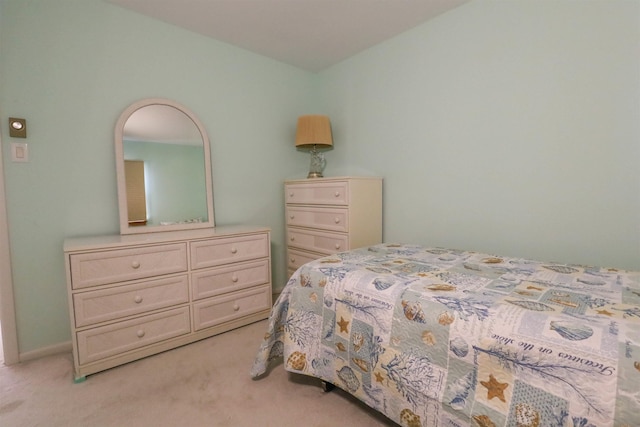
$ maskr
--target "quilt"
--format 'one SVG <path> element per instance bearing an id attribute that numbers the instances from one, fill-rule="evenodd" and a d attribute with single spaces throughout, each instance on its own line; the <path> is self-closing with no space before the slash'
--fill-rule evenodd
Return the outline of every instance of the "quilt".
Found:
<path id="1" fill-rule="evenodd" d="M 640 427 L 640 272 L 543 262 L 464 251 L 403 244 L 381 244 L 321 258 L 304 265 L 292 276 L 273 308 L 265 335 L 250 373 L 255 379 L 267 374 L 271 364 L 282 361 L 286 370 L 316 377 L 342 388 L 404 427 Z"/>

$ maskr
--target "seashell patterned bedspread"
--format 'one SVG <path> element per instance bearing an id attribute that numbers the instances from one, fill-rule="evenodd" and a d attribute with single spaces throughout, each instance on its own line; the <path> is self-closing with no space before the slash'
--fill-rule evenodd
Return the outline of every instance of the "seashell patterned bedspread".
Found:
<path id="1" fill-rule="evenodd" d="M 383 244 L 325 257 L 304 265 L 291 278 L 273 308 L 265 338 L 259 350 L 251 374 L 255 378 L 267 373 L 270 362 L 283 358 L 286 370 L 313 376 L 335 384 L 403 426 L 454 427 L 470 426 L 479 427 L 640 427 L 640 272 L 547 263 L 468 252 L 407 245 Z"/>

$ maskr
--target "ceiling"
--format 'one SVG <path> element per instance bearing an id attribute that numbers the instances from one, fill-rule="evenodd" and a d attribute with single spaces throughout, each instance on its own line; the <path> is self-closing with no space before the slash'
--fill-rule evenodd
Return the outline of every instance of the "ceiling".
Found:
<path id="1" fill-rule="evenodd" d="M 429 20 L 470 0 L 106 0 L 111 3 L 163 21 L 312 72 L 320 71 L 353 55 Z"/>

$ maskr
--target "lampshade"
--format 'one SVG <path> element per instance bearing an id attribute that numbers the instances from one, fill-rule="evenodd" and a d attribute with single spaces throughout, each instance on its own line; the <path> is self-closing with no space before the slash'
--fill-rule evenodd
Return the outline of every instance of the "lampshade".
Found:
<path id="1" fill-rule="evenodd" d="M 305 115 L 298 118 L 296 137 L 295 146 L 310 146 L 319 145 L 332 146 L 332 137 L 330 121 L 328 116 L 320 115 Z"/>

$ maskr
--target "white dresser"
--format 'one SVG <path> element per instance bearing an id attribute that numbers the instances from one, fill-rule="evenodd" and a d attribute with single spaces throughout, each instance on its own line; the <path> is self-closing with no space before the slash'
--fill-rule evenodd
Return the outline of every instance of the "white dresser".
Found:
<path id="1" fill-rule="evenodd" d="M 288 275 L 290 276 L 305 263 L 321 257 L 335 253 L 382 242 L 382 178 L 372 177 L 337 177 L 294 180 L 285 181 L 287 261 Z"/>
<path id="2" fill-rule="evenodd" d="M 270 229 L 257 227 L 217 227 L 209 229 L 130 235 L 103 236 L 67 239 L 64 244 L 73 347 L 75 381 L 82 381 L 87 375 L 236 328 L 268 317 L 272 302 L 270 239 Z"/>

